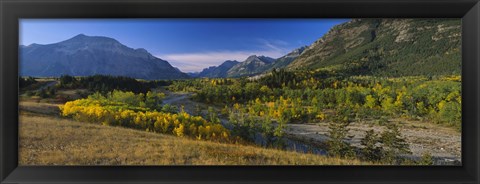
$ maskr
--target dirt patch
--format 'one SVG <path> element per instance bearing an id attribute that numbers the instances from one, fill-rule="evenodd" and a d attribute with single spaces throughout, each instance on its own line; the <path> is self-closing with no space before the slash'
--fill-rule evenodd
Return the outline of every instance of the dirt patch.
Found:
<path id="1" fill-rule="evenodd" d="M 193 95 L 193 93 L 180 93 L 176 92 L 174 93 L 166 91 L 162 91 L 167 95 L 165 99 L 162 100 L 162 104 L 167 104 L 175 106 L 176 106 L 180 111 L 183 106 L 183 110 L 188 113 L 192 115 L 204 115 L 208 114 L 208 107 L 212 107 L 218 112 L 220 111 L 220 107 L 215 106 L 193 101 L 191 99 Z"/>
<path id="2" fill-rule="evenodd" d="M 74 100 L 86 97 L 81 94 L 88 94 L 88 90 L 86 89 L 67 89 L 65 90 L 61 90 L 57 91 L 57 96 L 60 96 L 62 98 L 71 101 L 69 100 Z"/>
<path id="3" fill-rule="evenodd" d="M 28 101 L 21 101 L 23 102 L 19 102 L 19 110 L 21 110 L 29 112 L 42 114 L 53 115 L 59 115 L 60 113 L 59 104 L 43 103 Z"/>

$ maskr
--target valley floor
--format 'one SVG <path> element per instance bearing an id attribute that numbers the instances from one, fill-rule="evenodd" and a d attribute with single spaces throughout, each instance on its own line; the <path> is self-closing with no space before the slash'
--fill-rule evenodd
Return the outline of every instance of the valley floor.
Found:
<path id="1" fill-rule="evenodd" d="M 373 164 L 354 160 L 344 160 L 320 155 L 299 153 L 292 151 L 284 151 L 251 146 L 200 141 L 118 127 L 105 126 L 71 120 L 59 117 L 58 103 L 31 99 L 29 100 L 21 100 L 19 105 L 21 110 L 19 125 L 20 134 L 19 159 L 20 165 L 345 165 L 356 165 Z M 390 119 L 389 121 L 396 123 L 409 144 L 414 158 L 418 158 L 428 151 L 436 160 L 437 164 L 458 164 L 461 160 L 461 133 L 451 128 L 426 122 L 412 121 L 401 119 Z M 327 135 L 328 127 L 327 123 L 319 124 L 288 124 L 286 130 L 286 137 L 313 145 L 321 145 L 328 139 Z M 163 90 L 167 95 L 163 102 L 184 109 L 187 113 L 194 114 L 197 106 L 205 113 L 209 105 L 190 100 L 191 93 L 174 93 Z M 373 129 L 380 133 L 384 127 L 377 124 L 372 120 L 363 122 L 355 122 L 351 124 L 347 141 L 357 148 L 366 130 Z M 220 117 L 223 124 L 228 126 L 228 119 Z M 215 107 L 217 111 L 222 107 Z M 63 91 L 59 93 L 67 93 Z"/>

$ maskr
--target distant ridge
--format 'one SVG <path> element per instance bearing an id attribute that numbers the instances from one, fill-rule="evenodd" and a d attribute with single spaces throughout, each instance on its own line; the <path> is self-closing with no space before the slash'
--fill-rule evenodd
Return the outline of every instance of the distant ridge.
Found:
<path id="1" fill-rule="evenodd" d="M 196 77 L 200 77 L 217 78 L 223 78 L 227 77 L 227 72 L 234 66 L 239 63 L 241 63 L 235 60 L 227 60 L 220 65 L 218 66 L 212 66 L 208 68 L 203 69 L 201 72 L 196 75 Z"/>
<path id="2" fill-rule="evenodd" d="M 247 58 L 243 62 L 233 61 L 226 61 L 218 66 L 212 66 L 208 68 L 203 69 L 203 71 L 198 74 L 191 75 L 191 76 L 198 77 L 220 78 L 231 77 L 236 77 L 251 76 L 261 74 L 270 71 L 275 68 L 285 68 L 289 64 L 305 50 L 308 46 L 304 46 L 294 50 L 284 56 L 277 59 L 265 56 L 252 55 Z"/>
<path id="3" fill-rule="evenodd" d="M 189 78 L 189 76 L 170 65 L 167 61 L 158 58 L 152 55 L 146 50 L 141 48 L 137 49 L 130 48 L 124 45 L 112 38 L 100 36 L 87 36 L 82 33 L 70 39 L 52 44 L 43 45 L 37 44 L 33 44 L 26 46 L 20 46 L 20 74 L 23 76 L 48 77 L 57 77 L 63 75 L 82 76 L 86 76 L 98 74 L 117 76 L 125 76 L 134 78 L 151 80 L 162 79 L 178 79 Z"/>

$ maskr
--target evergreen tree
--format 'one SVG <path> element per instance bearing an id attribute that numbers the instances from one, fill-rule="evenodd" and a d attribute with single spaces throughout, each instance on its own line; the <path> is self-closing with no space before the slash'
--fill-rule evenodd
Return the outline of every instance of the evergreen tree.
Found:
<path id="1" fill-rule="evenodd" d="M 395 124 L 388 124 L 387 126 L 388 130 L 383 132 L 381 135 L 380 139 L 383 146 L 384 151 L 383 152 L 383 160 L 386 162 L 394 164 L 402 160 L 398 157 L 402 154 L 411 154 L 408 143 L 406 141 L 401 135 L 398 128 Z"/>
<path id="2" fill-rule="evenodd" d="M 327 141 L 328 149 L 328 155 L 335 157 L 344 157 L 351 158 L 355 157 L 355 153 L 353 149 L 349 144 L 344 141 L 345 140 L 349 130 L 348 128 L 349 122 L 345 121 L 338 121 L 336 122 L 330 122 L 329 125 L 328 137 L 331 139 Z"/>
<path id="3" fill-rule="evenodd" d="M 375 130 L 368 130 L 366 133 L 365 137 L 361 140 L 361 145 L 363 146 L 362 151 L 363 156 L 365 159 L 366 160 L 373 161 L 377 161 L 381 159 L 382 150 L 380 146 L 379 148 L 379 136 L 373 131 Z"/>

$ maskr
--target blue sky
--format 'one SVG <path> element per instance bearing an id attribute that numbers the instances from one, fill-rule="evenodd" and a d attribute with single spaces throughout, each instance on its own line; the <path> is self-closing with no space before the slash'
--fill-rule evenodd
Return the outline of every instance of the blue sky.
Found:
<path id="1" fill-rule="evenodd" d="M 34 43 L 41 44 L 56 43 L 70 38 L 79 34 L 84 34 L 90 36 L 104 36 L 114 38 L 130 48 L 144 48 L 155 56 L 168 61 L 174 66 L 185 72 L 200 71 L 204 68 L 221 64 L 224 60 L 235 60 L 242 61 L 250 55 L 263 55 L 278 58 L 294 49 L 305 45 L 309 45 L 319 38 L 335 25 L 348 21 L 348 19 L 20 19 L 20 44 L 27 45 Z"/>

